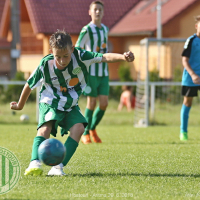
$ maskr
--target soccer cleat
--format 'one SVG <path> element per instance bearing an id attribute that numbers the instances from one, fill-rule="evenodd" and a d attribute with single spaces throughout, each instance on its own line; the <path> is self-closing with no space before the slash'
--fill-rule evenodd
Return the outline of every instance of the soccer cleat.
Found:
<path id="1" fill-rule="evenodd" d="M 91 138 L 92 136 L 92 140 L 96 143 L 102 143 L 101 139 L 98 137 L 96 130 L 91 130 L 89 131 Z"/>
<path id="2" fill-rule="evenodd" d="M 184 132 L 180 133 L 180 140 L 183 141 L 187 141 L 188 139 L 188 137 L 187 132 Z"/>
<path id="3" fill-rule="evenodd" d="M 92 143 L 90 137 L 90 135 L 88 134 L 86 135 L 82 135 L 81 140 L 83 144 L 88 144 Z"/>
<path id="4" fill-rule="evenodd" d="M 48 171 L 48 176 L 62 176 L 66 175 L 63 171 L 63 167 L 64 167 L 62 163 L 58 164 L 60 165 L 53 166 L 49 172 Z"/>
<path id="5" fill-rule="evenodd" d="M 25 171 L 24 175 L 41 176 L 40 175 L 44 172 L 43 171 L 41 168 L 41 162 L 38 160 L 34 160 L 30 162 L 29 166 Z"/>

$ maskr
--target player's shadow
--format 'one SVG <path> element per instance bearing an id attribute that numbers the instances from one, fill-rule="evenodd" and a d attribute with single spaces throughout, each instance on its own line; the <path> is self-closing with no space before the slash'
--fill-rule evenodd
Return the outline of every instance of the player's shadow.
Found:
<path id="1" fill-rule="evenodd" d="M 39 123 L 35 122 L 15 122 L 11 121 L 13 122 L 0 122 L 0 124 L 5 125 L 9 125 L 7 126 L 14 125 L 36 125 Z"/>
<path id="2" fill-rule="evenodd" d="M 126 142 L 122 142 L 108 143 L 106 144 L 112 145 L 116 145 L 116 144 L 120 145 L 124 144 L 127 145 L 125 144 L 130 145 L 184 145 L 199 144 L 196 142 L 200 140 L 200 139 L 194 139 L 196 140 L 191 139 L 190 138 L 191 142 L 187 142 L 186 140 L 186 142 L 182 141 L 172 142 L 132 142 L 134 141 Z"/>
<path id="3" fill-rule="evenodd" d="M 121 177 L 126 176 L 130 177 L 131 176 L 140 177 L 144 176 L 142 177 L 183 177 L 188 178 L 186 177 L 199 178 L 200 176 L 200 174 L 185 174 L 175 173 L 175 174 L 155 173 L 150 174 L 148 173 L 144 174 L 146 173 L 98 173 L 90 172 L 92 173 L 78 174 L 67 174 L 67 177 L 77 177 L 75 176 L 82 177 L 89 177 L 87 178 L 92 177 Z"/>
<path id="4" fill-rule="evenodd" d="M 150 122 L 150 126 L 167 126 L 167 123 L 154 121 L 152 122 Z"/>

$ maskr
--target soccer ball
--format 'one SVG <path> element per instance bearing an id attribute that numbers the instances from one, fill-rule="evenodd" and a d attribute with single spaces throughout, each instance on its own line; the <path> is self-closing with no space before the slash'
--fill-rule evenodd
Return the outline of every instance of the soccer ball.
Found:
<path id="1" fill-rule="evenodd" d="M 145 126 L 146 124 L 146 120 L 145 119 L 141 119 L 138 121 L 138 125 L 141 126 Z"/>
<path id="2" fill-rule="evenodd" d="M 28 122 L 29 120 L 29 116 L 24 114 L 20 116 L 20 121 L 24 122 Z"/>
<path id="3" fill-rule="evenodd" d="M 63 160 L 66 154 L 66 149 L 64 145 L 58 140 L 53 138 L 49 138 L 51 139 L 47 139 L 41 143 L 38 149 L 38 155 L 40 160 L 45 164 L 50 166 L 54 166 L 60 164 Z"/>

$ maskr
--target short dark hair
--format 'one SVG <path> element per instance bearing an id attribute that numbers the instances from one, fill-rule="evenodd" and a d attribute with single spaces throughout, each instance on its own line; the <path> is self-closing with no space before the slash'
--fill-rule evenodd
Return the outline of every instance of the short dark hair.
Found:
<path id="1" fill-rule="evenodd" d="M 132 86 L 123 85 L 122 88 L 122 90 L 132 90 L 133 89 Z"/>
<path id="2" fill-rule="evenodd" d="M 194 17 L 196 23 L 200 21 L 200 15 L 198 15 Z"/>
<path id="3" fill-rule="evenodd" d="M 90 4 L 89 9 L 91 8 L 93 4 L 98 4 L 102 5 L 103 9 L 104 7 L 104 3 L 102 1 L 98 0 L 97 0 L 95 1 L 94 1 Z"/>
<path id="4" fill-rule="evenodd" d="M 72 47 L 72 43 L 71 36 L 66 32 L 64 31 L 66 30 L 58 30 L 53 34 L 52 34 L 49 40 L 49 44 L 51 48 L 64 49 L 68 48 L 67 47 L 67 46 Z"/>

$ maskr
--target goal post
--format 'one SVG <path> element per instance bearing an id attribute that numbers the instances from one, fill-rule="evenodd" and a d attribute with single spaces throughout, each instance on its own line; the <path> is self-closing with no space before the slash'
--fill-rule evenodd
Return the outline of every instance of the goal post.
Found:
<path id="1" fill-rule="evenodd" d="M 170 38 L 164 38 L 160 39 L 154 38 L 145 38 L 140 41 L 140 62 L 137 71 L 136 100 L 136 105 L 134 115 L 134 127 L 146 127 L 151 124 L 150 119 L 150 115 L 152 120 L 153 120 L 155 113 L 154 114 L 156 100 L 159 98 L 158 92 L 155 90 L 158 86 L 162 94 L 164 90 L 170 93 L 170 89 L 166 89 L 172 86 L 181 86 L 180 73 L 182 76 L 182 72 L 183 68 L 182 66 L 181 55 L 186 39 Z M 179 78 L 178 80 L 175 72 L 178 68 L 179 74 L 178 74 Z M 156 78 L 151 76 L 155 75 Z"/>

